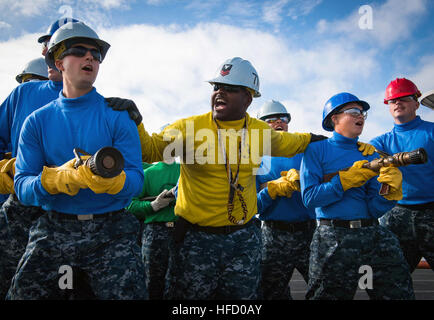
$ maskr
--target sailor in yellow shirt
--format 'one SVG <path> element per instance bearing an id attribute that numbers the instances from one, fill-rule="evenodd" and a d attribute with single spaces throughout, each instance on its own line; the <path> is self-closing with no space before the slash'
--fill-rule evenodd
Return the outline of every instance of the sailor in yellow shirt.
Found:
<path id="1" fill-rule="evenodd" d="M 143 161 L 150 162 L 165 160 L 174 156 L 181 156 L 180 178 L 175 213 L 179 217 L 175 230 L 175 240 L 178 244 L 179 254 L 177 261 L 179 268 L 175 283 L 171 283 L 174 299 L 258 299 L 258 287 L 260 280 L 260 260 L 261 236 L 259 222 L 253 217 L 257 212 L 256 179 L 263 155 L 291 157 L 298 153 L 302 153 L 310 142 L 325 138 L 307 133 L 293 133 L 273 131 L 265 122 L 250 117 L 246 112 L 254 97 L 260 97 L 258 73 L 249 61 L 236 57 L 225 61 L 219 68 L 217 77 L 209 81 L 214 86 L 211 100 L 212 112 L 179 120 L 166 127 L 160 134 L 149 135 L 141 123 L 138 127 L 141 144 Z M 128 110 L 133 119 L 134 110 Z"/>

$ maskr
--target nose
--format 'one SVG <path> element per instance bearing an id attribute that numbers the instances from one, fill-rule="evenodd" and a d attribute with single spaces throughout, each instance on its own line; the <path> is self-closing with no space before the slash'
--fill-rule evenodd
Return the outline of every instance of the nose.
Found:
<path id="1" fill-rule="evenodd" d="M 88 59 L 89 59 L 93 60 L 94 58 L 91 53 L 90 50 L 87 50 L 86 55 L 85 53 L 85 58 Z"/>

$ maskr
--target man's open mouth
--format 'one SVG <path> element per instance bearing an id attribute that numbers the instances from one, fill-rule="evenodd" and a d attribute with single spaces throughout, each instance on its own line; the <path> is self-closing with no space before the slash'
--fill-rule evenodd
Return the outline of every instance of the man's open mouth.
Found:
<path id="1" fill-rule="evenodd" d="M 225 100 L 221 98 L 219 98 L 215 99 L 215 101 L 214 106 L 215 110 L 220 110 L 225 108 L 226 106 L 226 102 Z"/>
<path id="2" fill-rule="evenodd" d="M 93 71 L 93 67 L 91 65 L 87 65 L 83 67 L 82 70 L 86 71 L 91 72 Z"/>

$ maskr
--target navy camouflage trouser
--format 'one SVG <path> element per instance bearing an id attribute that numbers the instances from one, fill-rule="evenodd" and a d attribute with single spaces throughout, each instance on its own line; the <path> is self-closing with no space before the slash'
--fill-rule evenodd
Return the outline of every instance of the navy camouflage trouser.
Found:
<path id="1" fill-rule="evenodd" d="M 262 264 L 261 262 L 262 276 L 261 286 L 262 294 L 262 298 L 267 300 L 288 299 L 292 299 L 289 284 L 295 268 L 300 272 L 307 284 L 308 281 L 309 261 L 310 248 L 314 227 L 307 231 L 303 231 L 291 232 L 274 228 L 263 224 L 262 229 L 262 239 L 263 243 L 262 252 Z"/>
<path id="2" fill-rule="evenodd" d="M 260 279 L 261 244 L 261 233 L 259 224 L 252 222 L 248 226 L 229 234 L 214 234 L 190 229 L 186 234 L 184 241 L 177 250 L 178 257 L 176 258 L 179 265 L 176 276 L 175 292 L 174 299 L 201 299 L 205 300 L 216 299 L 258 299 Z"/>
<path id="3" fill-rule="evenodd" d="M 86 278 L 88 285 L 97 299 L 147 299 L 147 294 L 145 280 L 144 266 L 140 255 L 140 249 L 137 243 L 137 234 L 139 230 L 139 223 L 135 217 L 124 212 L 109 216 L 82 221 L 66 219 L 60 215 L 52 212 L 48 212 L 39 218 L 30 230 L 29 242 L 19 264 L 8 294 L 8 299 L 70 299 L 69 289 L 61 289 L 60 282 L 64 275 L 60 268 L 65 265 L 82 274 L 82 278 Z M 74 290 L 77 283 L 73 283 Z"/>
<path id="4" fill-rule="evenodd" d="M 145 224 L 142 239 L 142 257 L 144 262 L 145 268 L 147 286 L 150 300 L 157 299 L 162 299 L 167 297 L 167 291 L 171 281 L 174 264 L 173 259 L 174 259 L 175 249 L 172 235 L 173 231 L 173 227 L 168 227 L 163 224 L 165 223 L 150 223 Z"/>
<path id="5" fill-rule="evenodd" d="M 410 267 L 410 272 L 414 271 L 422 257 L 424 257 L 434 271 L 434 209 L 417 210 L 413 210 L 397 205 L 380 218 L 380 224 L 390 229 L 397 237 L 399 241 L 405 257 Z"/>
<path id="6" fill-rule="evenodd" d="M 29 236 L 29 230 L 33 222 L 43 214 L 43 210 L 39 207 L 27 206 L 22 205 L 16 198 L 14 195 L 10 195 L 7 201 L 3 203 L 0 212 L 0 299 L 4 299 L 9 288 L 10 282 L 15 274 L 16 268 L 21 257 L 25 251 Z"/>
<path id="7" fill-rule="evenodd" d="M 312 240 L 309 268 L 309 278 L 308 289 L 306 299 L 328 299 L 332 300 L 353 299 L 361 279 L 367 275 L 366 266 L 372 268 L 372 288 L 367 287 L 366 291 L 371 299 L 414 299 L 414 295 L 411 276 L 398 241 L 395 235 L 386 228 L 379 226 L 374 226 L 352 229 L 322 225 L 317 227 Z"/>

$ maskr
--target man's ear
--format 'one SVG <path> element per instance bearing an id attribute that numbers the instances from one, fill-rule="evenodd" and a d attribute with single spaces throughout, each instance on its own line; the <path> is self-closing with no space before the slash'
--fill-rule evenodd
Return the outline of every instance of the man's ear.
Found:
<path id="1" fill-rule="evenodd" d="M 336 124 L 337 120 L 337 115 L 335 114 L 336 115 L 332 115 L 330 118 L 330 123 L 333 127 L 334 128 Z"/>
<path id="2" fill-rule="evenodd" d="M 55 63 L 56 68 L 61 72 L 64 71 L 63 62 L 63 60 L 56 60 Z"/>

